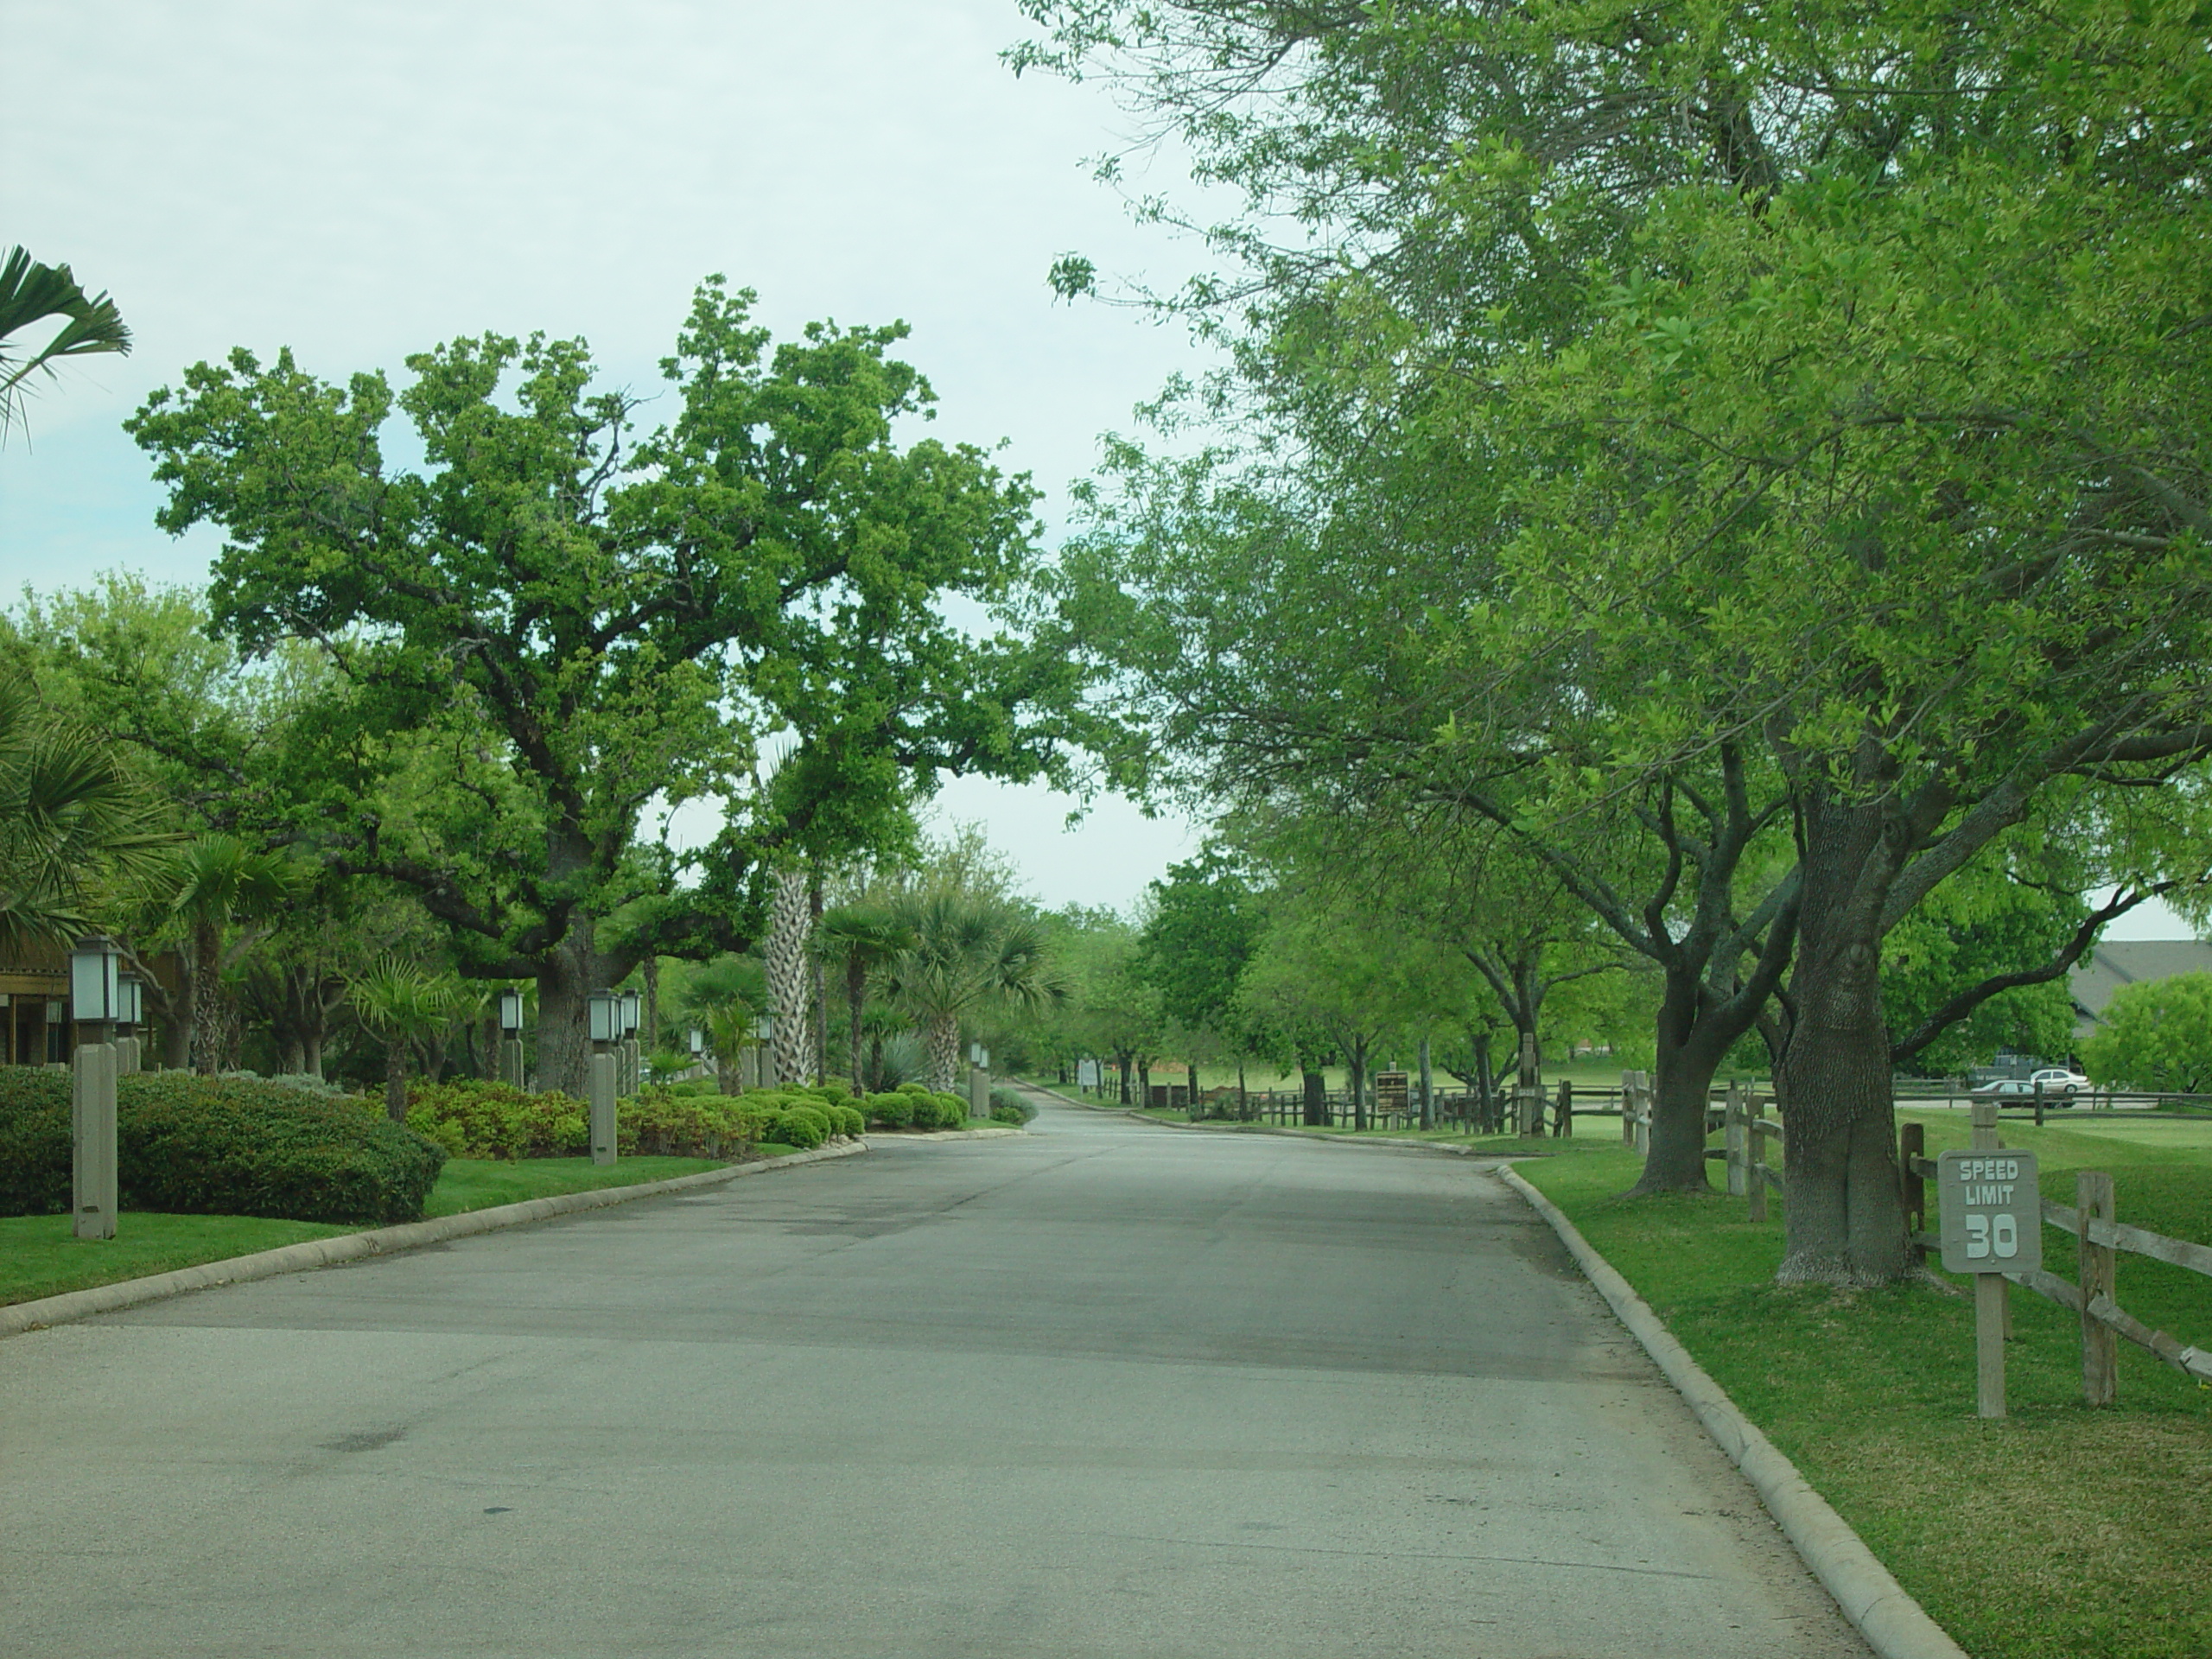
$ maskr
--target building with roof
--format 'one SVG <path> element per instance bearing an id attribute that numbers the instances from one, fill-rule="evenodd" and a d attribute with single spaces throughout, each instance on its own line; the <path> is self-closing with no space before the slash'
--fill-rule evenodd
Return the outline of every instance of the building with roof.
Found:
<path id="1" fill-rule="evenodd" d="M 2098 944 L 2069 973 L 2069 986 L 2076 1017 L 2075 1037 L 2077 1043 L 2093 1032 L 2118 989 L 2126 985 L 2189 973 L 2212 972 L 2212 942 L 2196 939 L 2111 942 Z"/>

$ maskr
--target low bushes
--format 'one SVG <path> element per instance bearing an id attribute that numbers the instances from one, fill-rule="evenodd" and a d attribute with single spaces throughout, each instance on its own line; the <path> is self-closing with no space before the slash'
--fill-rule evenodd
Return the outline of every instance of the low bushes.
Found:
<path id="1" fill-rule="evenodd" d="M 989 1117 L 995 1122 L 1019 1127 L 1025 1125 L 1037 1116 L 1037 1109 L 1027 1098 L 1011 1088 L 1000 1087 L 991 1090 Z"/>
<path id="2" fill-rule="evenodd" d="M 121 1205 L 139 1211 L 386 1224 L 417 1219 L 448 1154 L 442 1145 L 388 1122 L 378 1108 L 355 1096 L 325 1098 L 259 1079 L 172 1071 L 124 1077 L 118 1083 L 118 1154 Z M 0 1215 L 66 1213 L 71 1203 L 70 1076 L 60 1070 L 0 1067 Z"/>
<path id="3" fill-rule="evenodd" d="M 589 1149 L 587 1103 L 557 1090 L 533 1095 L 501 1082 L 461 1079 L 436 1084 L 416 1083 L 409 1089 L 408 1127 L 439 1143 L 453 1156 L 476 1159 L 512 1159 L 569 1155 Z"/>

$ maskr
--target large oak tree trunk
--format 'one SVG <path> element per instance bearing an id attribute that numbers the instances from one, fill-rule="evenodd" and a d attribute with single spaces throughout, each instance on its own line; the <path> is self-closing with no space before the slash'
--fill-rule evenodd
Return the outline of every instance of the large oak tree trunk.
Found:
<path id="1" fill-rule="evenodd" d="M 1306 1066 L 1302 1069 L 1301 1080 L 1304 1123 L 1310 1127 L 1327 1126 L 1330 1120 L 1324 1072 L 1316 1068 Z"/>
<path id="2" fill-rule="evenodd" d="M 563 1092 L 581 1100 L 588 1095 L 587 996 L 600 987 L 601 967 L 594 943 L 594 925 L 589 918 L 578 917 L 558 947 L 540 963 L 537 977 L 538 1001 L 537 1046 L 537 1084 L 541 1090 Z"/>
<path id="3" fill-rule="evenodd" d="M 1786 1194 L 1785 1251 L 1777 1280 L 1872 1286 L 1901 1280 L 1911 1268 L 1906 1224 L 1894 1162 L 1895 1135 L 1888 1035 L 1880 1001 L 1880 919 L 1896 866 L 1880 805 L 1816 802 L 1803 811 L 1805 887 L 1793 988 L 1796 1014 L 1777 1085 L 1784 1108 Z"/>
<path id="4" fill-rule="evenodd" d="M 1649 1146 L 1644 1167 L 1634 1192 L 1706 1191 L 1709 1186 L 1705 1159 L 1706 1122 L 1712 1084 L 1728 1048 L 1742 1031 L 1725 1027 L 1710 1014 L 1700 1017 L 1700 988 L 1694 971 L 1669 969 L 1656 1022 Z"/>

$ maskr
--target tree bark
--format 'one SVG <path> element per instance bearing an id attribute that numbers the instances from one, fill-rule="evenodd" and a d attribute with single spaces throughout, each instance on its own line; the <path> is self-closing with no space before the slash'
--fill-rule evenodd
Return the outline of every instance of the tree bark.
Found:
<path id="1" fill-rule="evenodd" d="M 810 930 L 808 877 L 803 871 L 787 870 L 776 874 L 766 951 L 768 988 L 773 1020 L 772 1043 L 773 1080 L 781 1085 L 804 1082 L 811 1042 L 809 1015 L 810 974 L 807 945 Z M 932 1080 L 932 1088 L 949 1087 Z"/>
<path id="2" fill-rule="evenodd" d="M 828 1068 L 828 1025 L 826 964 L 818 953 L 810 950 L 812 1027 L 811 1078 L 817 1083 L 826 1082 L 830 1075 Z M 822 878 L 818 868 L 810 873 L 808 888 L 808 931 L 810 941 L 816 936 L 825 907 Z"/>
<path id="3" fill-rule="evenodd" d="M 385 1063 L 385 1102 L 388 1117 L 392 1122 L 404 1124 L 407 1111 L 406 1057 L 407 1039 L 394 1038 L 387 1040 Z"/>
<path id="4" fill-rule="evenodd" d="M 1661 1009 L 1656 1025 L 1649 1148 L 1643 1171 L 1633 1191 L 1641 1193 L 1710 1190 L 1705 1158 L 1706 1118 L 1713 1081 L 1730 1045 L 1742 1033 L 1734 1022 L 1699 1010 L 1703 993 L 1694 968 L 1675 963 L 1666 969 Z"/>
<path id="5" fill-rule="evenodd" d="M 1877 802 L 1848 804 L 1815 796 L 1804 808 L 1804 898 L 1798 924 L 1798 957 L 1792 984 L 1795 1014 L 1777 1081 L 1785 1103 L 1785 1250 L 1777 1281 L 1859 1286 L 1893 1283 L 1908 1276 L 1913 1265 L 1895 1164 L 1896 1137 L 1887 1031 L 1880 1000 L 1881 919 L 1907 830 Z"/>
<path id="6" fill-rule="evenodd" d="M 1367 1055 L 1367 1041 L 1363 1036 L 1355 1039 L 1347 1048 L 1348 1071 L 1348 1089 L 1354 1130 L 1363 1132 L 1370 1127 L 1366 1105 L 1365 1085 Z"/>
<path id="7" fill-rule="evenodd" d="M 220 929 L 212 922 L 203 921 L 194 924 L 191 998 L 192 1017 L 189 1043 L 194 1067 L 202 1075 L 213 1076 L 219 1070 L 219 1023 L 216 1005 L 219 992 L 219 965 Z"/>
<path id="8" fill-rule="evenodd" d="M 930 1071 L 929 1087 L 941 1092 L 955 1091 L 958 1079 L 960 1021 L 956 1014 L 942 1014 L 931 1018 L 925 1033 L 926 1057 Z"/>
<path id="9" fill-rule="evenodd" d="M 1307 1127 L 1325 1127 L 1331 1122 L 1326 1098 L 1325 1075 L 1321 1071 L 1308 1065 L 1301 1067 L 1303 1122 Z"/>
<path id="10" fill-rule="evenodd" d="M 851 1085 L 855 1095 L 865 1094 L 863 1019 L 868 973 L 867 964 L 859 951 L 849 954 L 846 965 L 846 988 L 849 1019 L 849 1061 Z"/>

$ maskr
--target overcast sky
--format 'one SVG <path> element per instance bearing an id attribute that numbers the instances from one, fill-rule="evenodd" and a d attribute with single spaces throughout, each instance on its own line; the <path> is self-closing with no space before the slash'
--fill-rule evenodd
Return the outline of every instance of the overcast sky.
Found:
<path id="1" fill-rule="evenodd" d="M 1009 446 L 1004 463 L 1034 474 L 1056 524 L 1069 482 L 1090 469 L 1097 440 L 1192 354 L 1184 335 L 1122 310 L 1053 303 L 1044 277 L 1057 254 L 1079 249 L 1116 274 L 1171 280 L 1190 267 L 1190 250 L 1130 224 L 1119 199 L 1089 179 L 1085 159 L 1127 143 L 1132 125 L 1099 92 L 1005 71 L 996 54 L 1025 32 L 1012 0 L 626 1 L 624 4 L 213 0 L 0 0 L 10 94 L 0 108 L 0 238 L 111 292 L 137 337 L 133 355 L 73 364 L 35 397 L 29 431 L 0 451 L 0 595 L 74 586 L 111 567 L 195 585 L 206 579 L 213 536 L 171 542 L 151 522 L 162 496 L 118 423 L 150 389 L 236 346 L 295 348 L 303 367 L 327 378 L 384 366 L 438 340 L 489 329 L 587 336 L 610 380 L 651 392 L 695 283 L 712 270 L 760 290 L 759 318 L 785 334 L 810 319 L 912 324 L 906 353 L 936 385 L 939 436 Z M 1059 828 L 1071 803 L 1041 790 L 954 783 L 941 810 L 987 823 L 1046 903 L 1125 904 L 1191 843 L 1187 830 L 1109 800 L 1076 836 Z"/>

